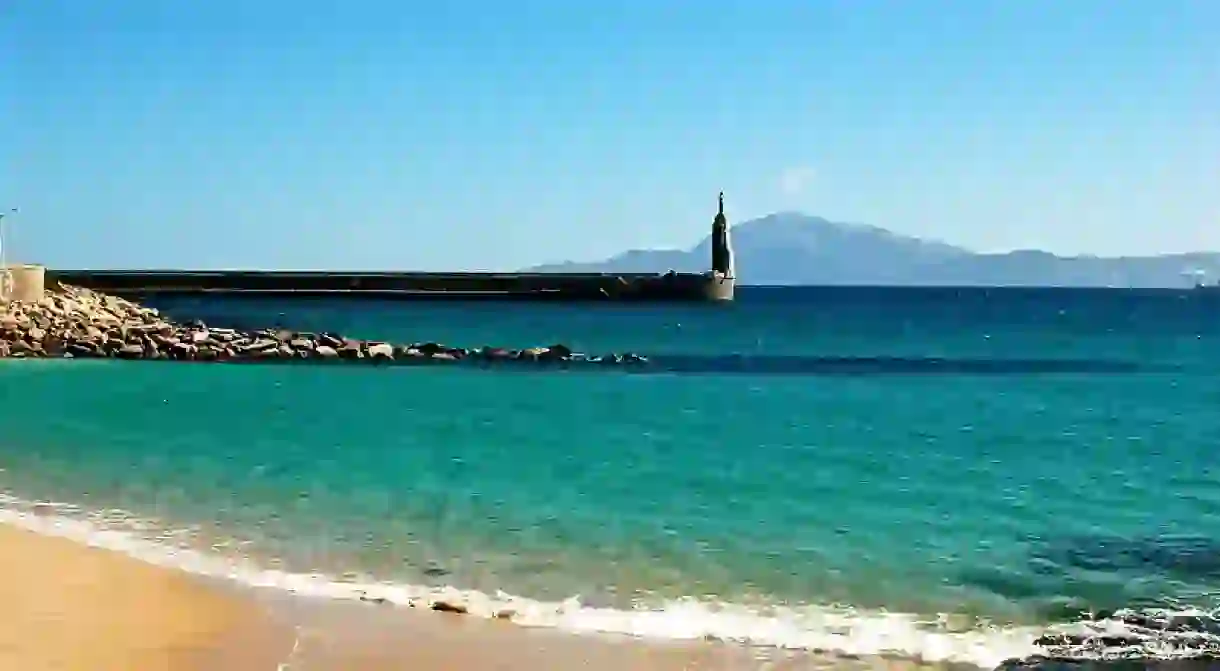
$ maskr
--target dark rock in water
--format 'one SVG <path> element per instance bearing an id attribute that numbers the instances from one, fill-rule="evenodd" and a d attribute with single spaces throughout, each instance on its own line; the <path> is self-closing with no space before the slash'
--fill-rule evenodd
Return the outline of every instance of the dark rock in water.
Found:
<path id="1" fill-rule="evenodd" d="M 998 671 L 1092 669 L 1157 669 L 1189 671 L 1206 669 L 1213 671 L 1220 669 L 1220 621 L 1208 615 L 1167 612 L 1163 610 L 1122 610 L 1111 613 L 1099 613 L 1075 625 L 1070 632 L 1049 632 L 1034 641 L 1045 653 L 1022 660 L 1010 660 L 998 667 Z"/>
<path id="2" fill-rule="evenodd" d="M 444 346 L 437 343 L 428 342 L 415 346 L 419 351 L 428 356 L 433 356 L 437 354 L 445 352 L 447 350 Z"/>
<path id="3" fill-rule="evenodd" d="M 1134 634 L 1126 635 L 1113 635 L 1089 636 L 1062 634 L 1045 634 L 1034 641 L 1034 644 L 1043 647 L 1074 646 L 1128 647 L 1139 645 L 1143 642 L 1142 638 Z"/>
<path id="4" fill-rule="evenodd" d="M 573 353 L 571 349 L 565 345 L 561 344 L 555 344 L 546 348 L 548 354 L 558 358 L 569 358 Z"/>
<path id="5" fill-rule="evenodd" d="M 539 361 L 546 352 L 546 350 L 542 348 L 527 348 L 519 351 L 516 358 L 533 361 Z"/>
<path id="6" fill-rule="evenodd" d="M 365 355 L 362 346 L 361 342 L 353 340 L 347 340 L 338 351 L 339 358 L 351 360 L 364 358 Z"/>
<path id="7" fill-rule="evenodd" d="M 412 346 L 406 345 L 395 346 L 394 351 L 396 360 L 410 362 L 417 361 L 425 357 L 419 350 Z"/>
<path id="8" fill-rule="evenodd" d="M 139 359 L 144 357 L 144 349 L 141 345 L 132 344 L 130 345 L 123 345 L 118 351 L 119 358 L 128 359 Z"/>
<path id="9" fill-rule="evenodd" d="M 478 350 L 478 355 L 481 359 L 489 361 L 501 361 L 513 358 L 515 356 L 513 352 L 504 348 L 486 346 Z"/>
<path id="10" fill-rule="evenodd" d="M 443 612 L 457 614 L 465 614 L 469 611 L 466 606 L 461 604 L 453 604 L 443 601 L 436 601 L 431 604 L 431 610 L 439 612 Z"/>
<path id="11" fill-rule="evenodd" d="M 1179 659 L 1166 659 L 1144 658 L 1109 660 L 1082 660 L 1042 656 L 1034 656 L 1023 660 L 1008 660 L 996 667 L 995 671 L 1183 671 L 1217 671 L 1220 667 L 1220 657 L 1202 657 Z"/>

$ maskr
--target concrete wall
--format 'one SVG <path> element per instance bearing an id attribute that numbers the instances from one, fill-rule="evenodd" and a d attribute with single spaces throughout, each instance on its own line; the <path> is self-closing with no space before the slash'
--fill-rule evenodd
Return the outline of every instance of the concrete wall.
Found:
<path id="1" fill-rule="evenodd" d="M 44 266 L 25 264 L 11 264 L 0 269 L 0 303 L 11 301 L 32 302 L 40 301 L 44 295 L 46 270 Z"/>

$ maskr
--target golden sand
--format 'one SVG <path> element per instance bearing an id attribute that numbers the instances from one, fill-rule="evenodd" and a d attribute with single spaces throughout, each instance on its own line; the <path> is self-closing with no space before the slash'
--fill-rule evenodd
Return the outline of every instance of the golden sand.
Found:
<path id="1" fill-rule="evenodd" d="M 65 539 L 48 537 L 0 524 L 0 670 L 7 671 L 201 671 L 222 668 L 228 671 L 274 670 L 292 647 L 292 634 L 272 625 L 255 602 L 172 570 L 149 565 L 116 553 L 84 546 Z"/>

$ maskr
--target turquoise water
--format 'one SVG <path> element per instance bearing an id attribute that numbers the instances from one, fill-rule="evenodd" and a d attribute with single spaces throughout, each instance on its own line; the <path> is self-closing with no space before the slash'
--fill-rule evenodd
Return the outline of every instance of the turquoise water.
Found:
<path id="1" fill-rule="evenodd" d="M 1218 608 L 1220 600 L 1220 299 L 1191 293 L 1041 290 L 755 289 L 731 306 L 611 306 L 224 301 L 163 303 L 174 316 L 247 326 L 280 324 L 379 339 L 520 347 L 561 342 L 591 353 L 632 350 L 652 357 L 646 370 L 491 371 L 478 369 L 195 365 L 107 362 L 15 362 L 0 366 L 0 483 L 10 510 L 27 510 L 29 501 L 64 502 L 61 513 L 149 538 L 186 544 L 211 556 L 352 583 L 499 591 L 532 600 L 536 623 L 676 636 L 703 635 L 765 643 L 987 662 L 1026 649 L 1039 627 L 1078 620 L 1082 612 L 1129 607 Z M 586 608 L 578 613 L 561 602 L 576 595 Z M 623 619 L 628 611 L 652 612 L 652 619 Z"/>

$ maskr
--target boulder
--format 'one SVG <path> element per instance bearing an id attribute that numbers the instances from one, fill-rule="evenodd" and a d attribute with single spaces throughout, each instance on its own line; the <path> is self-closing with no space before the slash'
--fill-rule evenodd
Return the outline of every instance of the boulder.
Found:
<path id="1" fill-rule="evenodd" d="M 117 352 L 118 358 L 127 359 L 139 359 L 144 358 L 145 351 L 142 345 L 136 344 L 125 344 L 120 347 Z"/>
<path id="2" fill-rule="evenodd" d="M 367 353 L 369 357 L 375 360 L 390 360 L 394 359 L 394 348 L 391 344 L 385 343 L 370 344 L 367 348 Z"/>

